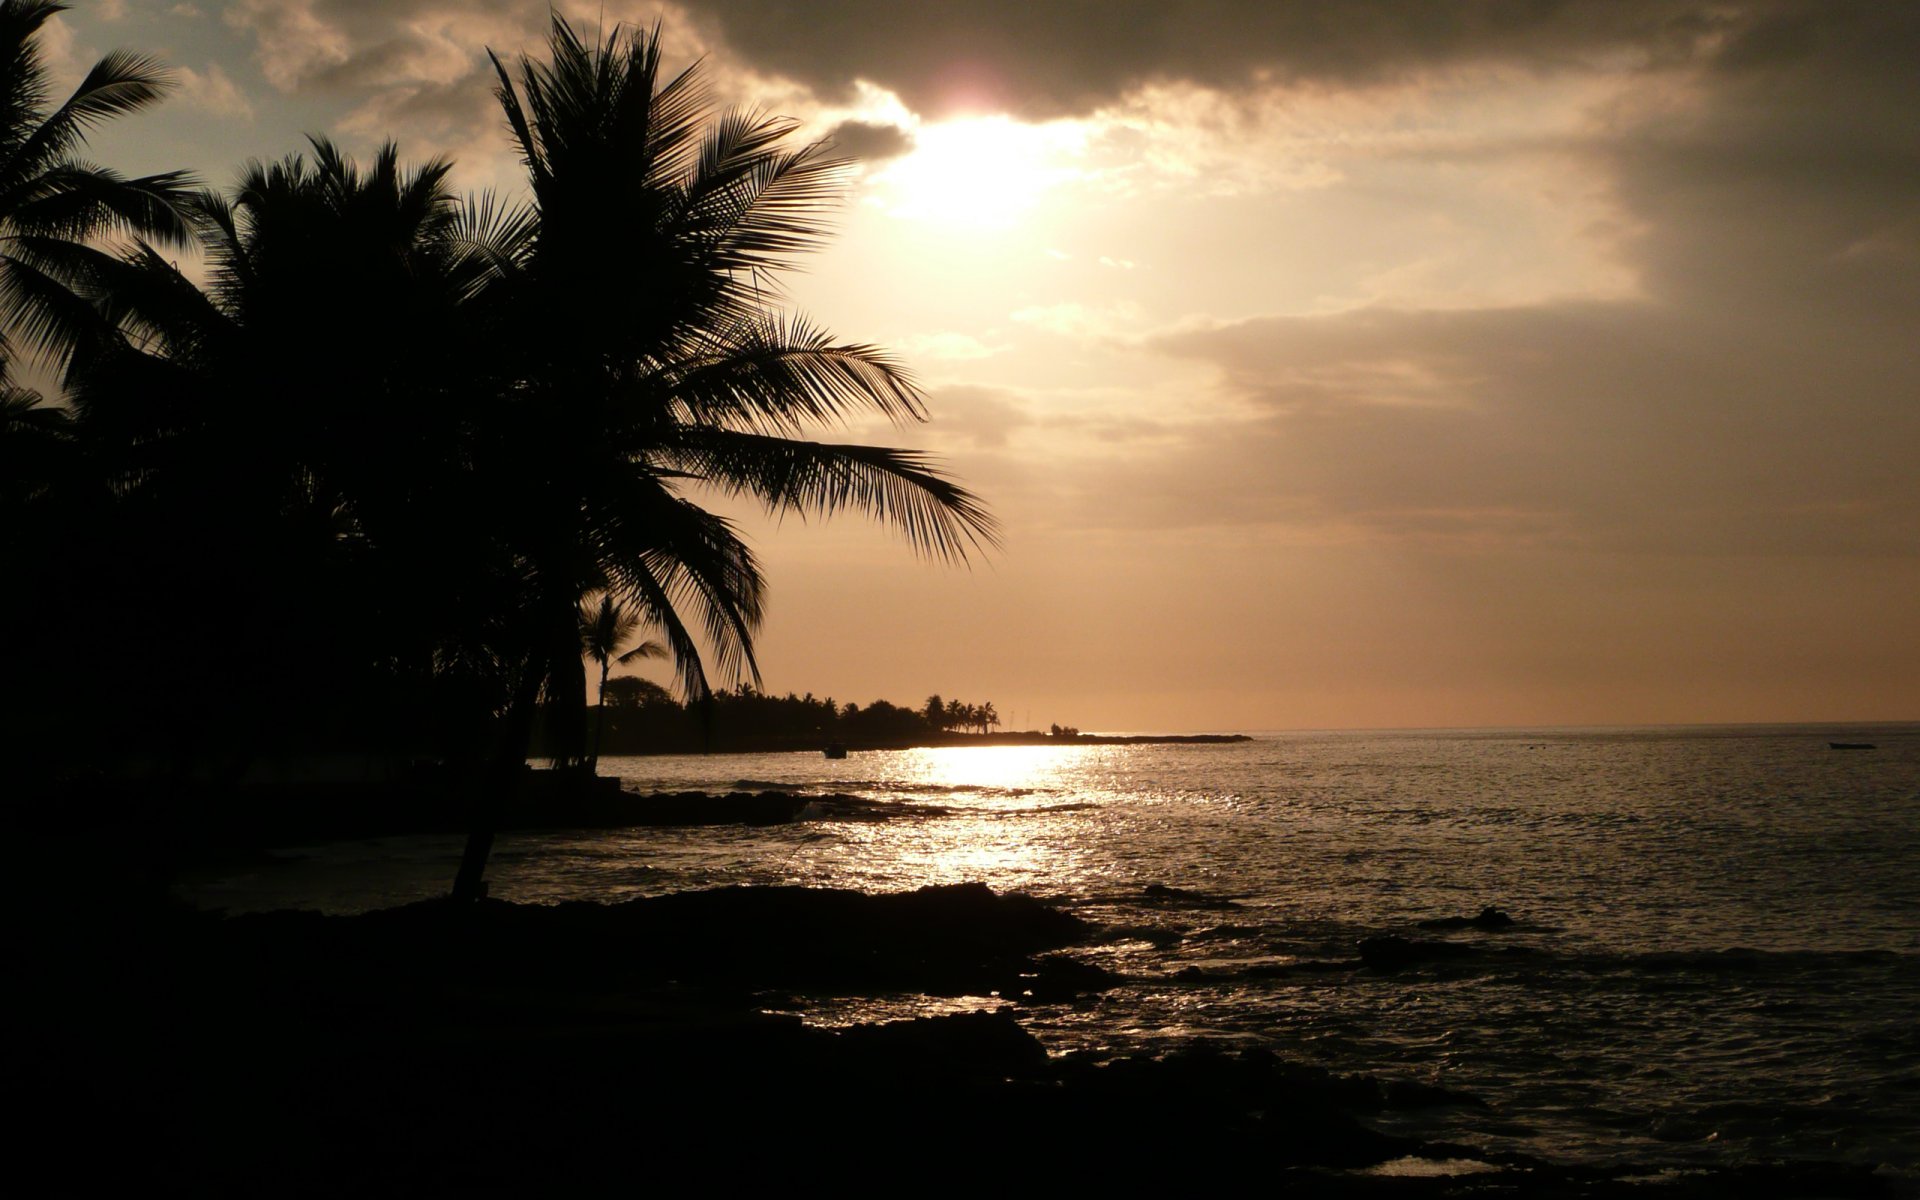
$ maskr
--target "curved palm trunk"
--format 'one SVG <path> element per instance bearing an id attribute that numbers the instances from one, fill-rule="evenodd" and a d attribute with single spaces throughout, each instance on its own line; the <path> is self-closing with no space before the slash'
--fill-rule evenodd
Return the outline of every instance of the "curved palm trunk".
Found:
<path id="1" fill-rule="evenodd" d="M 593 739 L 590 752 L 587 759 L 587 774 L 592 775 L 597 774 L 597 763 L 600 755 L 606 720 L 606 710 L 604 694 L 610 673 L 611 657 L 601 659 L 602 668 L 597 695 L 596 716 Z"/>
<path id="2" fill-rule="evenodd" d="M 477 902 L 487 896 L 484 875 L 496 835 L 500 813 L 510 807 L 520 785 L 533 732 L 535 716 L 543 673 L 536 664 L 528 663 L 505 718 L 499 749 L 485 774 L 473 787 L 467 838 L 451 894 L 454 903 Z"/>
<path id="3" fill-rule="evenodd" d="M 584 737 L 584 669 L 579 654 L 575 602 L 571 598 L 545 606 L 552 611 L 542 622 L 546 636 L 535 644 L 544 648 L 531 654 L 502 726 L 500 747 L 486 779 L 475 789 L 467 839 L 451 896 L 456 902 L 485 899 L 484 873 L 498 829 L 500 814 L 510 807 L 526 775 L 526 762 L 531 755 L 541 692 L 544 685 L 549 697 L 551 714 L 558 717 L 556 764 L 565 768 L 581 762 Z"/>

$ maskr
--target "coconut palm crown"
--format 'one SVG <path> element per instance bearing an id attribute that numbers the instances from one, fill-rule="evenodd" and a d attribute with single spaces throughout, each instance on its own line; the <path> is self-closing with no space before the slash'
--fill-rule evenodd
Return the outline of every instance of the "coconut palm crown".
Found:
<path id="1" fill-rule="evenodd" d="M 190 178 L 180 171 L 129 179 L 78 157 L 88 132 L 109 119 L 142 109 L 159 99 L 169 87 L 169 75 L 154 58 L 123 51 L 113 51 L 95 63 L 72 94 L 56 106 L 38 41 L 43 25 L 67 6 L 42 0 L 0 0 L 0 359 L 15 354 L 5 331 L 16 331 L 30 348 L 48 353 L 56 367 L 64 367 L 75 345 L 75 331 L 91 325 L 83 295 L 101 252 L 87 242 L 107 234 L 128 232 L 180 245 L 191 239 L 185 207 Z"/>

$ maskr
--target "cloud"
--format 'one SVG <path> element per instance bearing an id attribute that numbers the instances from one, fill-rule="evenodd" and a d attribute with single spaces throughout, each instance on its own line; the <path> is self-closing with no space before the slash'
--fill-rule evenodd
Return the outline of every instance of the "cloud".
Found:
<path id="1" fill-rule="evenodd" d="M 986 358 L 1000 352 L 1002 347 L 991 346 L 972 335 L 949 331 L 935 333 L 914 335 L 894 340 L 889 347 L 910 363 L 923 358 L 953 362 Z"/>
<path id="2" fill-rule="evenodd" d="M 288 92 L 438 84 L 447 85 L 483 71 L 485 47 L 495 46 L 509 53 L 538 45 L 543 38 L 547 14 L 509 0 L 402 0 L 386 4 L 363 0 L 239 0 L 226 13 L 227 24 L 253 37 L 261 71 L 275 87 Z"/>
<path id="3" fill-rule="evenodd" d="M 1033 418 L 1012 392 L 1004 389 L 968 385 L 937 388 L 928 394 L 928 406 L 936 431 L 942 435 L 962 437 L 976 447 L 999 448 L 1006 446 L 1013 431 L 1033 425 Z"/>
<path id="4" fill-rule="evenodd" d="M 1070 301 L 1046 305 L 1029 306 L 1010 313 L 1008 318 L 1018 323 L 1064 337 L 1079 339 L 1116 338 L 1140 326 L 1143 314 L 1139 304 L 1127 301 L 1098 305 Z"/>
<path id="5" fill-rule="evenodd" d="M 825 135 L 839 154 L 870 162 L 880 162 L 907 154 L 913 149 L 913 137 L 900 126 L 848 119 L 836 125 Z"/>
<path id="6" fill-rule="evenodd" d="M 1169 492 L 1188 498 L 1180 519 L 1206 522 L 1222 511 L 1244 519 L 1316 524 L 1370 538 L 1562 543 L 1613 550 L 1911 556 L 1920 541 L 1920 501 L 1912 496 L 1910 452 L 1920 438 L 1909 390 L 1920 369 L 1920 352 L 1872 348 L 1872 337 L 1836 330 L 1811 336 L 1788 315 L 1737 334 L 1654 303 L 1567 303 L 1499 309 L 1438 311 L 1366 310 L 1324 317 L 1263 318 L 1159 337 L 1151 344 L 1167 353 L 1213 362 L 1252 410 L 1244 420 L 1203 433 L 1160 473 Z"/>
<path id="7" fill-rule="evenodd" d="M 1808 319 L 1874 324 L 1905 323 L 1920 312 L 1920 275 L 1910 268 L 1920 248 L 1920 140 L 1914 136 L 1913 113 L 1920 110 L 1920 8 L 1896 5 L 1833 5 L 1818 10 L 1820 19 L 1797 7 L 1750 24 L 1728 43 L 1699 82 L 1694 102 L 1642 112 L 1627 106 L 1617 118 L 1625 127 L 1604 155 L 1619 201 L 1638 220 L 1637 254 L 1650 287 L 1678 304 L 1719 306 L 1735 318 L 1754 306 L 1796 306 Z"/>
<path id="8" fill-rule="evenodd" d="M 1098 6 L 1029 3 L 1025 0 L 929 0 L 905 7 L 890 0 L 827 0 L 802 7 L 776 0 L 688 0 L 687 11 L 711 23 L 730 48 L 761 67 L 804 81 L 825 95 L 843 94 L 861 79 L 893 90 L 918 112 L 937 115 L 959 108 L 1042 117 L 1091 112 L 1144 85 L 1172 80 L 1228 89 L 1275 85 L 1370 85 L 1429 71 L 1492 63 L 1522 63 L 1545 69 L 1632 61 L 1645 64 L 1689 59 L 1739 27 L 1747 11 L 1780 7 L 1769 2 L 1734 8 L 1705 0 L 1615 0 L 1602 4 L 1542 4 L 1532 0 L 1488 0 L 1441 5 L 1425 0 L 1204 0 L 1173 6 L 1157 0 L 1114 0 Z"/>
<path id="9" fill-rule="evenodd" d="M 1146 347 L 1217 368 L 1220 387 L 1244 406 L 1133 471 L 1113 502 L 1085 514 L 1117 528 L 1136 521 L 1188 526 L 1258 524 L 1316 537 L 1481 548 L 1549 545 L 1584 552 L 1756 555 L 1806 563 L 1843 556 L 1914 563 L 1920 547 L 1920 508 L 1910 465 L 1920 454 L 1920 341 L 1920 146 L 1911 137 L 1911 113 L 1920 109 L 1918 22 L 1889 6 L 1848 6 L 1810 23 L 1803 5 L 1754 6 L 1686 86 L 1628 98 L 1594 115 L 1595 127 L 1561 149 L 1600 173 L 1618 210 L 1617 251 L 1640 285 L 1632 297 L 1430 307 L 1378 304 L 1316 315 L 1192 321 L 1145 338 Z"/>
<path id="10" fill-rule="evenodd" d="M 185 67 L 175 67 L 173 71 L 179 86 L 179 99 L 186 105 L 217 116 L 251 118 L 254 111 L 251 102 L 218 63 L 209 64 L 204 72 Z"/>

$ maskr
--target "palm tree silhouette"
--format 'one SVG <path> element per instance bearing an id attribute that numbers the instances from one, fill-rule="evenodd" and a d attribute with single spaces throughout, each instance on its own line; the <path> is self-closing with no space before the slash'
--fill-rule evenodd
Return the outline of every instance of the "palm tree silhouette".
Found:
<path id="1" fill-rule="evenodd" d="M 521 58 L 517 79 L 496 55 L 497 95 L 529 174 L 535 230 L 527 253 L 501 272 L 526 356 L 515 433 L 517 540 L 537 570 L 554 628 L 572 629 L 577 598 L 600 582 L 665 638 L 689 699 L 710 692 L 700 641 L 725 675 L 758 679 L 751 642 L 761 614 L 762 583 L 757 563 L 729 523 L 684 498 L 690 482 L 758 499 L 770 510 L 826 513 L 849 507 L 895 524 L 919 551 L 954 560 L 993 537 L 993 522 L 979 501 L 917 452 L 801 440 L 805 428 L 866 408 L 903 421 L 925 419 L 916 388 L 900 366 L 870 346 L 835 343 L 804 320 L 771 309 L 772 289 L 794 255 L 819 245 L 842 165 L 816 144 L 786 148 L 794 122 L 737 112 L 715 115 L 696 68 L 662 82 L 658 31 L 618 30 L 591 47 L 556 15 L 547 65 Z M 585 705 L 577 653 L 551 662 L 549 700 Z"/>
<path id="2" fill-rule="evenodd" d="M 20 333 L 29 347 L 49 354 L 53 367 L 63 369 L 76 344 L 75 330 L 90 326 L 85 298 L 93 271 L 106 256 L 87 241 L 110 232 L 138 234 L 181 245 L 191 239 L 184 204 L 190 184 L 186 174 L 174 171 L 130 180 L 76 156 L 89 130 L 110 118 L 144 108 L 162 97 L 171 82 L 167 72 L 153 58 L 118 50 L 98 60 L 67 100 L 54 107 L 38 39 L 45 23 L 68 6 L 41 0 L 0 0 L 0 362 L 16 354 L 7 331 Z"/>
<path id="3" fill-rule="evenodd" d="M 605 693 L 611 668 L 615 665 L 625 666 L 644 659 L 666 657 L 666 648 L 658 642 L 645 640 L 623 653 L 619 648 L 628 641 L 641 626 L 640 619 L 619 606 L 610 594 L 602 592 L 596 602 L 592 596 L 582 601 L 579 612 L 581 652 L 601 669 L 596 695 L 597 715 L 592 746 L 586 765 L 589 772 L 596 769 L 606 721 Z"/>
<path id="4" fill-rule="evenodd" d="M 502 388 L 484 348 L 499 339 L 477 300 L 494 256 L 512 253 L 512 217 L 484 203 L 463 204 L 445 185 L 446 162 L 406 170 L 389 144 L 364 168 L 318 138 L 309 155 L 247 165 L 230 195 L 196 192 L 185 206 L 205 245 L 205 290 L 145 240 L 95 265 L 96 323 L 108 332 L 67 373 L 72 405 L 119 487 L 131 554 L 153 568 L 141 577 L 141 608 L 171 617 L 155 668 L 175 680 L 195 729 L 233 720 L 257 646 L 300 627 L 313 669 L 338 683 L 336 709 L 366 703 L 375 680 L 455 678 L 475 722 L 489 720 L 518 665 L 509 614 L 519 590 L 510 559 L 472 514 L 481 511 L 468 448 L 470 427 L 487 419 L 489 398 Z M 426 718 L 429 704 L 395 711 Z M 378 436 L 369 436 L 366 415 L 378 414 Z"/>
<path id="5" fill-rule="evenodd" d="M 530 731 L 533 704 L 544 691 L 557 762 L 585 755 L 585 678 L 576 633 L 579 597 L 600 586 L 663 637 L 688 700 L 710 698 L 707 655 L 725 676 L 759 681 L 752 643 L 761 618 L 764 586 L 758 563 L 731 523 L 686 497 L 689 485 L 757 499 L 770 511 L 823 515 L 850 508 L 898 527 L 919 553 L 954 561 L 995 540 L 995 524 L 979 500 L 916 451 L 803 440 L 805 430 L 867 409 L 901 421 L 925 419 L 918 391 L 905 371 L 873 346 L 837 343 L 805 320 L 773 309 L 778 279 L 796 255 L 819 246 L 842 166 L 817 143 L 787 148 L 794 122 L 743 112 L 715 113 L 696 68 L 662 81 L 659 31 L 618 30 L 589 46 L 556 14 L 545 65 L 521 57 L 516 75 L 496 54 L 497 95 L 529 175 L 531 234 L 520 253 L 499 259 L 489 299 L 511 313 L 517 366 L 499 430 L 507 440 L 478 453 L 495 465 L 501 534 L 529 575 L 529 660 L 507 732 Z M 479 820 L 454 886 L 456 898 L 477 897 L 493 836 Z"/>

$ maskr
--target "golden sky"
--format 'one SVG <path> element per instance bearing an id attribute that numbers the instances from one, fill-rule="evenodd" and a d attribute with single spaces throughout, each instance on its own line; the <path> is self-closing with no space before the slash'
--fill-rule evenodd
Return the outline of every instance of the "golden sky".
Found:
<path id="1" fill-rule="evenodd" d="M 559 5 L 584 24 L 660 20 L 674 54 L 703 57 L 725 97 L 795 116 L 857 157 L 837 240 L 792 284 L 793 302 L 842 338 L 892 348 L 926 384 L 933 423 L 908 430 L 861 426 L 850 438 L 927 447 L 988 499 L 1005 526 L 1005 549 L 967 571 L 918 563 L 888 533 L 849 522 L 775 527 L 744 512 L 773 584 L 761 655 L 766 687 L 853 699 L 990 698 L 1010 724 L 1126 730 L 1907 719 L 1920 717 L 1920 5 L 1839 0 L 1622 0 L 1565 4 L 1351 0 L 1072 3 L 713 0 L 666 4 Z M 114 46 L 158 52 L 180 72 L 176 97 L 95 140 L 93 155 L 128 172 L 184 166 L 225 185 L 244 159 L 291 153 L 311 130 L 364 152 L 391 136 L 409 159 L 453 155 L 462 187 L 516 186 L 483 50 L 538 51 L 548 7 L 519 0 L 79 0 L 49 45 L 69 75 Z"/>

